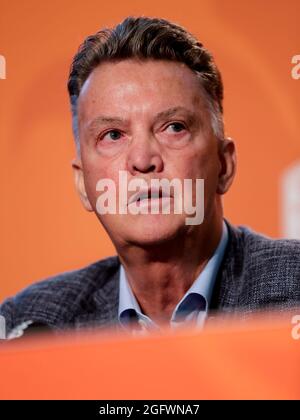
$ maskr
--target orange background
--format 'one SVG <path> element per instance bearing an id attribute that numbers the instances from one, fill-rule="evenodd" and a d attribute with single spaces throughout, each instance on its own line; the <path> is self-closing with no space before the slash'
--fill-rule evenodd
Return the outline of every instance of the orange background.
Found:
<path id="1" fill-rule="evenodd" d="M 114 253 L 114 248 L 94 215 L 86 213 L 82 208 L 74 190 L 70 163 L 74 152 L 66 84 L 70 62 L 77 48 L 86 36 L 105 26 L 112 26 L 128 15 L 146 15 L 163 17 L 181 24 L 193 33 L 212 51 L 221 70 L 225 86 L 225 120 L 227 134 L 236 140 L 239 161 L 237 177 L 231 190 L 225 198 L 225 216 L 235 224 L 244 224 L 272 236 L 281 236 L 280 179 L 286 168 L 300 159 L 299 123 L 300 81 L 291 77 L 292 57 L 300 53 L 300 0 L 254 0 L 250 2 L 239 0 L 168 0 L 136 1 L 132 0 L 107 2 L 92 0 L 81 1 L 71 0 L 41 2 L 36 0 L 16 1 L 0 0 L 0 54 L 6 58 L 6 80 L 0 80 L 1 202 L 0 212 L 1 229 L 0 300 L 32 282 L 64 270 L 74 269 Z"/>

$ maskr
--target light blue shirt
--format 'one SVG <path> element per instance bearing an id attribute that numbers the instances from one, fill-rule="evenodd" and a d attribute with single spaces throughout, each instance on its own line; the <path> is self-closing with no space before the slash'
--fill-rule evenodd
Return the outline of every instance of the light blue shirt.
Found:
<path id="1" fill-rule="evenodd" d="M 228 240 L 228 230 L 225 222 L 223 220 L 223 227 L 222 236 L 218 245 L 214 253 L 202 271 L 177 305 L 173 312 L 170 322 L 171 327 L 175 328 L 182 325 L 186 322 L 191 321 L 195 323 L 198 328 L 202 327 L 206 318 L 217 274 L 224 255 Z M 126 329 L 127 328 L 137 332 L 146 330 L 159 328 L 149 317 L 143 314 L 139 305 L 127 280 L 125 270 L 121 264 L 120 270 L 119 293 L 119 305 L 118 316 L 120 324 Z"/>

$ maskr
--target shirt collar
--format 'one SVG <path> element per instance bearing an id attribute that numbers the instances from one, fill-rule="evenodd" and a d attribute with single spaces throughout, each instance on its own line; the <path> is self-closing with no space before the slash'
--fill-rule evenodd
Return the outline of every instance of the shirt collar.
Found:
<path id="1" fill-rule="evenodd" d="M 189 289 L 177 305 L 172 315 L 171 322 L 175 320 L 175 318 L 179 313 L 191 309 L 192 304 L 202 305 L 204 311 L 207 311 L 210 304 L 213 290 L 218 271 L 224 256 L 224 254 L 228 241 L 228 229 L 224 220 L 221 239 L 214 253 L 202 271 Z M 137 301 L 127 280 L 124 268 L 121 263 L 120 270 L 119 295 L 119 306 L 118 315 L 119 321 L 130 321 L 130 319 L 137 315 L 141 319 L 146 321 L 146 322 L 154 324 L 150 319 L 150 318 L 143 314 Z M 204 298 L 203 304 L 199 302 L 199 297 L 203 300 Z"/>

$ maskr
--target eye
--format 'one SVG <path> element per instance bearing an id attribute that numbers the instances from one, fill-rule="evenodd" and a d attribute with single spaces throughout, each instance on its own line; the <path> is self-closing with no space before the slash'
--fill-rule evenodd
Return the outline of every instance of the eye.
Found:
<path id="1" fill-rule="evenodd" d="M 118 130 L 111 130 L 105 133 L 101 136 L 101 140 L 105 140 L 104 139 L 115 141 L 120 139 L 122 135 L 122 133 Z"/>
<path id="2" fill-rule="evenodd" d="M 170 124 L 169 124 L 166 129 L 168 131 L 170 131 L 174 133 L 178 133 L 186 129 L 186 128 L 183 123 L 178 122 L 174 122 Z"/>

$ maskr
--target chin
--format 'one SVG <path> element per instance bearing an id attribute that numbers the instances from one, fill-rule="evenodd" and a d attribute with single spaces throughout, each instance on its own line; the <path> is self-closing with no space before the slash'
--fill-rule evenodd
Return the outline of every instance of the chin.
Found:
<path id="1" fill-rule="evenodd" d="M 126 236 L 130 242 L 143 246 L 149 245 L 153 245 L 166 242 L 176 237 L 178 234 L 185 226 L 184 220 L 177 215 L 169 216 L 171 215 L 137 215 L 134 220 L 128 221 L 127 228 L 131 226 L 132 227 Z"/>

